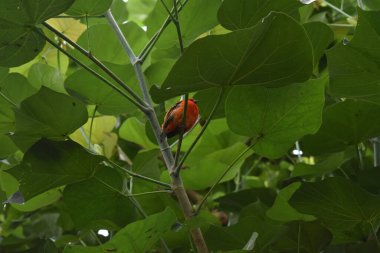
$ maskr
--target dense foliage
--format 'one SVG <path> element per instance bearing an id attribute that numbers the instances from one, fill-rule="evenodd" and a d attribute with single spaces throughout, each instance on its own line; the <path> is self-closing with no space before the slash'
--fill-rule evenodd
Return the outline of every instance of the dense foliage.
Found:
<path id="1" fill-rule="evenodd" d="M 209 250 L 213 252 L 304 253 L 380 253 L 379 231 L 380 219 L 380 106 L 380 0 L 320 0 L 312 1 L 284 0 L 183 0 L 153 0 L 0 0 L 0 200 L 3 204 L 0 213 L 0 252 L 98 253 L 105 252 L 195 252 L 199 244 L 191 240 L 190 232 L 200 227 Z M 171 189 L 173 183 L 164 162 L 165 151 L 157 140 L 141 101 L 147 101 L 141 88 L 142 78 L 146 81 L 160 123 L 166 111 L 185 93 L 199 100 L 200 122 L 183 140 L 180 159 L 186 156 L 180 173 L 188 196 L 196 212 L 190 219 L 180 207 Z M 138 59 L 127 54 L 105 14 L 109 8 Z M 173 153 L 177 151 L 176 140 L 170 140 Z M 198 136 L 200 141 L 191 149 Z"/>

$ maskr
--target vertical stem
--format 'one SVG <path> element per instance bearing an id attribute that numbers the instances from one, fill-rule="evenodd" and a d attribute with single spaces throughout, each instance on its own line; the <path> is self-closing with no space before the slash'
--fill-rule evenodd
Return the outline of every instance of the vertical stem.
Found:
<path id="1" fill-rule="evenodd" d="M 364 170 L 364 163 L 363 156 L 361 148 L 361 144 L 358 144 L 357 147 L 357 154 L 359 162 L 359 168 L 360 170 Z"/>
<path id="2" fill-rule="evenodd" d="M 174 164 L 174 159 L 166 138 L 162 138 L 162 131 L 155 112 L 153 108 L 152 103 L 143 74 L 141 66 L 141 62 L 135 55 L 132 49 L 114 19 L 110 10 L 108 10 L 105 15 L 106 18 L 115 32 L 124 49 L 128 55 L 133 66 L 145 101 L 151 107 L 145 113 L 153 129 L 157 141 L 159 145 L 169 173 Z M 171 175 L 171 180 L 172 188 L 177 197 L 183 213 L 186 220 L 190 219 L 193 215 L 193 209 L 185 190 L 181 178 L 178 176 Z M 208 251 L 207 246 L 205 242 L 200 228 L 195 228 L 190 231 L 191 235 L 199 253 L 207 253 Z"/>
<path id="3" fill-rule="evenodd" d="M 376 167 L 380 166 L 380 137 L 376 137 L 372 139 L 373 147 L 374 166 L 375 167 Z"/>

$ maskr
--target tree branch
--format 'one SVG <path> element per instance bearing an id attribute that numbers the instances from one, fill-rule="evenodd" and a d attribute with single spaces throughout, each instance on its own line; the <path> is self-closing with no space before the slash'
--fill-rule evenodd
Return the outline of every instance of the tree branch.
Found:
<path id="1" fill-rule="evenodd" d="M 165 161 L 166 166 L 170 174 L 170 169 L 173 168 L 174 159 L 166 138 L 162 138 L 162 131 L 155 112 L 153 108 L 150 96 L 147 89 L 141 66 L 141 62 L 134 54 L 129 44 L 114 19 L 109 9 L 106 13 L 106 17 L 111 26 L 114 30 L 116 34 L 128 55 L 134 67 L 135 72 L 139 82 L 140 88 L 142 91 L 145 102 L 150 105 L 150 109 L 145 113 L 151 125 Z M 172 189 L 176 195 L 186 220 L 191 219 L 193 211 L 191 204 L 184 188 L 180 177 L 171 176 Z M 191 234 L 199 253 L 208 252 L 201 230 L 198 227 L 190 231 Z"/>

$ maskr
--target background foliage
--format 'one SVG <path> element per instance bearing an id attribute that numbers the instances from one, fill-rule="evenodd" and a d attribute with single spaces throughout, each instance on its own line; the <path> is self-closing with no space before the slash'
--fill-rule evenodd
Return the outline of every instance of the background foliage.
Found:
<path id="1" fill-rule="evenodd" d="M 195 252 L 188 231 L 200 226 L 208 246 L 212 252 L 313 253 L 380 252 L 379 234 L 380 216 L 380 143 L 380 4 L 378 0 L 316 0 L 306 5 L 296 0 L 178 0 L 180 24 L 185 51 L 181 56 L 176 28 L 168 15 L 173 6 L 172 0 L 91 0 L 1 0 L 0 8 L 0 199 L 3 205 L 0 211 L 0 252 L 98 253 L 105 252 Z M 93 55 L 141 97 L 133 67 L 104 15 L 109 7 L 134 51 L 140 58 L 157 114 L 162 121 L 165 111 L 185 93 L 199 100 L 201 121 L 183 141 L 182 154 L 186 152 L 202 129 L 207 127 L 199 142 L 184 162 L 181 174 L 191 202 L 200 212 L 190 220 L 186 221 L 170 189 L 170 181 L 159 148 L 144 114 L 120 93 L 104 83 L 118 84 L 90 60 Z M 46 28 L 46 23 L 66 36 L 90 53 L 84 55 Z M 104 79 L 89 72 L 78 61 L 88 66 Z M 50 43 L 55 44 L 75 59 L 70 59 Z M 202 205 L 202 201 L 211 187 L 211 195 Z M 220 101 L 216 111 L 212 114 L 212 107 Z M 212 121 L 208 126 L 204 124 L 211 115 Z"/>

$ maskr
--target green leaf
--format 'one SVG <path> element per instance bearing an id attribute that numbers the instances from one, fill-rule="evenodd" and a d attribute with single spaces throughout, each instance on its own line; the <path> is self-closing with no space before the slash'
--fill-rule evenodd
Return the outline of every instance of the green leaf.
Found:
<path id="1" fill-rule="evenodd" d="M 135 218 L 135 213 L 134 208 L 125 192 L 123 195 L 123 176 L 112 168 L 101 165 L 90 179 L 66 186 L 63 193 L 63 200 L 68 211 L 76 227 L 90 229 L 114 229 L 124 226 Z"/>
<path id="2" fill-rule="evenodd" d="M 142 23 L 148 16 L 152 11 L 154 9 L 155 5 L 158 1 L 154 0 L 130 0 L 126 3 L 129 16 L 129 20 L 130 20 L 142 25 Z"/>
<path id="3" fill-rule="evenodd" d="M 314 61 L 314 69 L 318 69 L 319 62 L 322 56 L 324 55 L 325 51 L 330 44 L 334 41 L 334 34 L 332 30 L 331 30 L 329 26 L 321 22 L 310 22 L 303 25 L 305 29 L 308 34 L 313 47 Z"/>
<path id="4" fill-rule="evenodd" d="M 67 77 L 65 81 L 65 87 L 70 94 L 77 97 L 86 103 L 97 106 L 97 110 L 103 114 L 109 115 L 114 115 L 124 113 L 130 113 L 136 110 L 136 106 L 119 93 L 102 81 L 84 69 L 80 69 Z M 139 94 L 140 92 L 133 68 L 131 65 L 118 65 L 106 63 L 107 67 L 119 77 L 124 82 L 137 93 Z M 99 67 L 92 65 L 90 67 L 99 73 L 101 71 Z M 112 82 L 117 86 L 111 78 L 107 76 L 105 78 Z"/>
<path id="5" fill-rule="evenodd" d="M 240 87 L 234 87 L 227 98 L 226 107 L 227 122 L 231 130 L 239 134 L 253 137 L 257 137 L 257 143 L 254 148 L 258 154 L 272 158 L 277 158 L 286 153 L 296 140 L 307 134 L 314 133 L 320 128 L 323 105 L 324 103 L 324 88 L 326 80 L 324 77 L 320 79 L 310 80 L 304 83 L 291 85 L 279 88 L 270 88 L 250 86 Z"/>
<path id="6" fill-rule="evenodd" d="M 375 104 L 370 102 L 349 100 L 337 103 L 331 106 L 327 107 L 323 115 L 323 122 L 321 127 L 316 134 L 304 137 L 302 141 L 302 147 L 308 152 L 314 155 L 341 151 L 352 145 L 356 145 L 363 141 L 367 140 L 368 138 L 380 135 L 380 120 L 378 116 L 380 113 L 380 105 Z"/>
<path id="7" fill-rule="evenodd" d="M 285 253 L 291 253 L 295 252 L 304 253 L 319 253 L 323 251 L 330 243 L 332 239 L 332 233 L 324 227 L 317 223 L 313 222 L 293 222 L 288 225 L 286 230 L 281 238 L 275 243 L 274 247 L 278 252 Z"/>
<path id="8" fill-rule="evenodd" d="M 0 59 L 0 66 L 5 66 L 9 67 L 18 66 L 31 60 L 37 56 L 42 50 L 45 44 L 45 39 L 38 34 L 38 28 L 33 26 L 47 19 L 65 11 L 75 0 L 25 0 L 21 1 L 7 0 L 0 1 L 0 55 L 2 56 Z"/>
<path id="9" fill-rule="evenodd" d="M 241 215 L 238 222 L 232 226 L 221 228 L 222 227 L 211 226 L 209 230 L 206 231 L 205 238 L 210 249 L 214 251 L 221 250 L 231 250 L 245 247 L 255 231 L 258 235 L 258 236 L 255 242 L 255 248 L 259 253 L 269 245 L 273 243 L 280 234 L 283 226 L 279 223 L 268 219 L 265 215 L 266 207 L 259 202 L 257 202 L 248 206 L 242 211 L 246 213 Z"/>
<path id="10" fill-rule="evenodd" d="M 311 221 L 315 219 L 313 216 L 300 213 L 288 204 L 288 201 L 294 193 L 302 184 L 298 182 L 290 185 L 280 190 L 273 205 L 266 213 L 268 217 L 274 220 L 285 222 L 294 221 L 296 220 Z"/>
<path id="11" fill-rule="evenodd" d="M 314 165 L 305 164 L 303 163 L 299 163 L 295 164 L 294 169 L 292 172 L 292 176 L 295 177 L 300 177 L 318 175 L 323 175 L 327 173 L 331 172 L 337 169 L 340 165 L 344 163 L 347 159 L 344 152 L 340 152 L 336 153 L 330 154 L 328 156 L 322 157 L 322 159 Z"/>
<path id="12" fill-rule="evenodd" d="M 85 30 L 78 39 L 77 43 L 84 48 L 90 50 L 92 54 L 100 60 L 116 64 L 129 64 L 130 61 L 114 31 L 109 24 L 97 24 L 99 25 L 94 25 Z M 148 41 L 145 32 L 136 24 L 132 22 L 128 22 L 128 23 L 120 25 L 121 30 L 131 46 L 135 54 L 138 54 L 144 47 Z M 92 63 L 88 58 L 84 56 L 76 50 L 71 50 L 71 54 L 85 63 L 89 65 Z M 107 38 L 105 39 L 95 39 L 97 38 Z"/>
<path id="13" fill-rule="evenodd" d="M 300 212 L 313 215 L 322 221 L 328 227 L 339 230 L 347 230 L 359 224 L 375 224 L 379 221 L 380 213 L 380 198 L 367 192 L 354 183 L 346 179 L 339 177 L 328 178 L 323 181 L 313 183 L 309 182 L 303 182 L 301 186 L 291 198 L 289 203 Z"/>
<path id="14" fill-rule="evenodd" d="M 37 24 L 41 22 L 57 15 L 63 12 L 71 6 L 74 2 L 74 0 L 25 0 L 21 1 L 7 0 L 3 0 L 0 4 L 0 20 L 4 20 L 16 24 Z"/>
<path id="15" fill-rule="evenodd" d="M 103 159 L 99 156 L 95 156 L 89 153 L 78 144 L 71 141 L 58 142 L 42 139 L 31 147 L 25 154 L 21 164 L 6 171 L 16 177 L 20 184 L 20 190 L 26 200 L 30 199 L 35 196 L 46 191 L 57 187 L 91 178 L 99 164 Z"/>
<path id="16" fill-rule="evenodd" d="M 296 21 L 282 13 L 272 13 L 265 18 L 263 22 L 249 29 L 239 30 L 224 35 L 208 36 L 193 43 L 175 64 L 161 88 L 152 87 L 151 92 L 153 98 L 157 103 L 172 97 L 180 95 L 184 93 L 202 90 L 219 86 L 244 85 L 260 85 L 270 87 L 282 86 L 296 82 L 306 81 L 311 76 L 313 60 L 312 51 L 309 39 L 303 27 L 299 25 Z"/>
<path id="17" fill-rule="evenodd" d="M 32 86 L 25 77 L 20 74 L 16 73 L 10 73 L 9 75 L 7 70 L 0 74 L 0 133 L 4 133 L 13 132 L 15 123 L 14 106 L 20 104 L 21 101 L 37 92 L 37 89 Z"/>
<path id="18" fill-rule="evenodd" d="M 173 211 L 167 208 L 164 212 L 151 215 L 144 219 L 130 224 L 121 230 L 109 241 L 101 246 L 93 247 L 69 246 L 65 248 L 64 253 L 103 253 L 107 252 L 130 253 L 140 253 L 149 251 L 152 247 L 166 231 L 170 231 L 171 227 L 176 222 L 176 217 Z"/>
<path id="19" fill-rule="evenodd" d="M 78 100 L 63 94 L 55 92 L 43 86 L 38 93 L 26 99 L 21 103 L 20 107 L 16 112 L 16 131 L 15 136 L 19 137 L 18 141 L 23 141 L 23 137 L 28 138 L 28 137 L 37 138 L 42 137 L 56 139 L 62 139 L 87 122 L 88 115 L 86 107 Z"/>
<path id="20" fill-rule="evenodd" d="M 210 0 L 206 1 L 200 0 L 193 0 L 188 2 L 179 15 L 179 20 L 181 28 L 182 39 L 185 47 L 202 34 L 210 30 L 218 24 L 217 17 L 217 10 L 221 3 L 221 0 Z M 157 1 L 156 6 L 148 17 L 145 22 L 147 26 L 147 34 L 151 37 L 159 30 L 162 24 L 168 16 L 168 13 L 161 1 Z M 160 37 L 160 39 L 155 46 L 162 49 L 162 48 L 167 49 L 175 44 L 178 53 L 180 52 L 177 32 L 175 26 L 172 22 L 165 30 Z M 163 0 L 170 10 L 173 6 L 173 0 Z"/>
<path id="21" fill-rule="evenodd" d="M 128 118 L 121 126 L 119 130 L 119 134 L 120 138 L 124 139 L 131 142 L 138 144 L 143 147 L 146 148 L 154 148 L 157 146 L 156 145 L 152 143 L 146 135 L 145 132 L 145 127 L 143 123 L 139 121 L 136 117 L 131 117 L 133 118 Z"/>
<path id="22" fill-rule="evenodd" d="M 380 53 L 380 30 L 378 27 L 380 20 L 380 12 L 368 12 L 358 9 L 359 18 L 354 37 L 350 42 L 344 41 L 333 48 L 327 51 L 329 74 L 330 72 L 330 91 L 333 96 L 338 97 L 345 97 L 371 101 L 380 103 Z"/>
<path id="23" fill-rule="evenodd" d="M 0 79 L 0 92 L 11 101 L 16 104 L 20 104 L 23 100 L 32 95 L 36 93 L 39 90 L 35 87 L 33 87 L 23 75 L 16 73 L 9 73 L 2 79 Z"/>
<path id="24" fill-rule="evenodd" d="M 213 185 L 220 177 L 223 173 L 232 163 L 235 158 L 248 147 L 242 143 L 236 143 L 236 144 L 228 148 L 216 151 L 204 156 L 196 162 L 186 162 L 189 167 L 181 171 L 181 176 L 184 183 L 187 189 L 196 190 L 204 189 Z M 253 152 L 251 151 L 244 155 L 229 171 L 224 177 L 221 181 L 221 183 L 231 180 L 235 177 L 239 170 L 245 158 L 249 156 Z M 164 171 L 162 179 L 166 181 L 170 181 L 169 176 L 167 171 Z"/>
<path id="25" fill-rule="evenodd" d="M 38 89 L 43 86 L 47 87 L 57 92 L 64 93 L 66 93 L 63 84 L 64 79 L 60 72 L 57 69 L 46 64 L 38 63 L 36 63 L 31 66 L 28 73 L 28 78 L 29 82 L 34 86 L 32 87 L 38 88 Z"/>
<path id="26" fill-rule="evenodd" d="M 264 2 L 261 0 L 225 0 L 219 9 L 218 14 L 218 18 L 221 24 L 226 28 L 230 30 L 236 30 L 243 29 L 251 27 L 255 25 L 263 18 L 273 11 L 285 13 L 299 20 L 298 8 L 302 6 L 301 1 L 293 0 L 267 0 Z"/>
<path id="27" fill-rule="evenodd" d="M 220 88 L 212 88 L 210 89 L 204 90 L 197 92 L 194 96 L 194 100 L 195 98 L 198 102 L 197 103 L 200 113 L 201 120 L 207 120 L 216 102 L 219 97 L 220 92 Z M 222 96 L 222 99 L 213 117 L 213 119 L 215 119 L 225 117 L 225 103 L 230 90 L 226 88 Z"/>
<path id="28" fill-rule="evenodd" d="M 0 149 L 0 159 L 5 158 L 10 155 L 17 151 L 18 149 L 16 145 L 14 143 L 9 136 L 3 135 L 0 134 L 0 144 L 1 142 Z"/>
<path id="29" fill-rule="evenodd" d="M 113 1 L 111 0 L 75 0 L 74 4 L 66 11 L 67 14 L 73 16 L 86 16 L 84 15 L 91 16 L 100 15 L 107 11 L 110 7 Z"/>
<path id="30" fill-rule="evenodd" d="M 380 3 L 378 1 L 374 0 L 363 0 L 364 5 L 368 7 L 371 10 L 380 10 Z"/>

